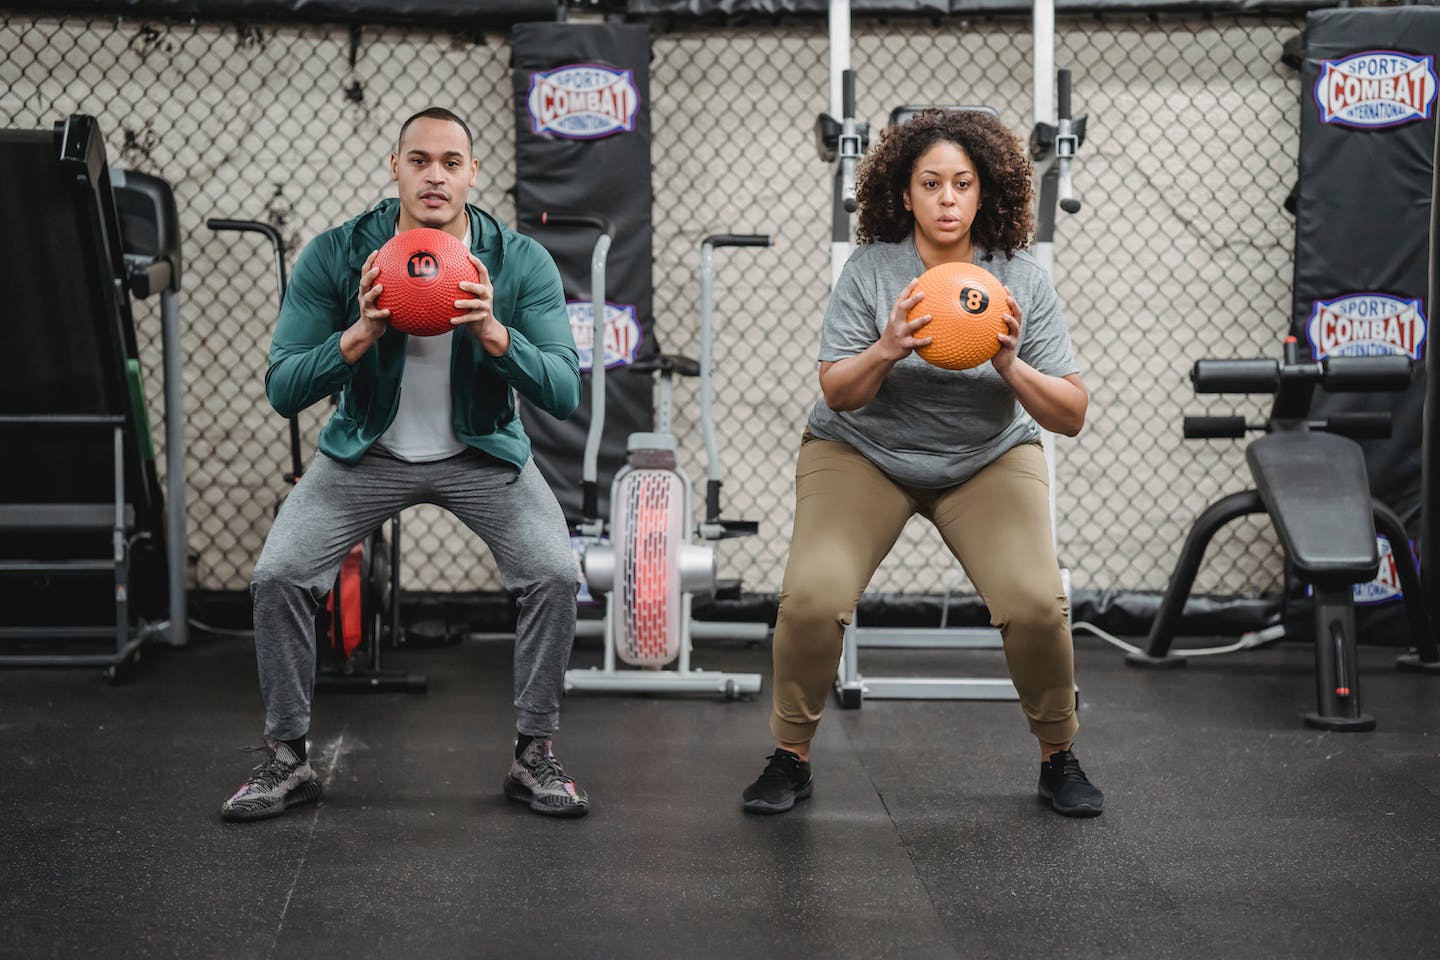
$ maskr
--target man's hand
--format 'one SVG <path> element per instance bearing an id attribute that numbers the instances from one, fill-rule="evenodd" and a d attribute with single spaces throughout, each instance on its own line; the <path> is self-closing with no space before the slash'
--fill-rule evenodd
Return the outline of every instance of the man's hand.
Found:
<path id="1" fill-rule="evenodd" d="M 383 289 L 383 285 L 375 283 L 380 271 L 373 265 L 379 251 L 372 251 L 363 265 L 357 297 L 360 309 L 358 322 L 348 327 L 342 335 L 340 346 L 342 355 L 347 363 L 354 364 L 382 336 L 389 327 L 390 310 L 377 307 L 378 297 Z"/>
<path id="2" fill-rule="evenodd" d="M 510 336 L 507 327 L 494 315 L 494 292 L 487 269 L 481 260 L 471 252 L 470 259 L 479 276 L 478 281 L 461 281 L 459 285 L 462 291 L 473 295 L 471 299 L 457 299 L 454 303 L 457 310 L 464 311 L 462 315 L 452 319 L 452 325 L 466 325 L 488 354 L 498 357 L 506 352 L 510 344 Z"/>

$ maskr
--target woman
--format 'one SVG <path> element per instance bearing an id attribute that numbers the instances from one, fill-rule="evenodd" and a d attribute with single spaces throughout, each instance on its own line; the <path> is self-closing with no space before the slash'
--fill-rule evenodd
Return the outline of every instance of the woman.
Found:
<path id="1" fill-rule="evenodd" d="M 1031 165 L 1016 137 L 997 120 L 982 113 L 929 110 L 886 132 L 858 171 L 859 246 L 842 270 L 823 323 L 818 373 L 823 398 L 812 410 L 797 461 L 794 525 L 774 638 L 774 707 L 770 726 L 779 742 L 760 778 L 743 792 L 745 810 L 779 814 L 812 794 L 809 747 L 826 703 L 843 645 L 843 632 L 866 585 L 913 514 L 933 522 L 983 598 L 1004 640 L 1007 663 L 1041 753 L 1040 796 L 1065 816 L 1099 815 L 1104 797 L 1086 778 L 1071 748 L 1077 726 L 1068 610 L 1052 542 L 1046 462 L 1040 444 L 1040 428 L 1074 437 L 1083 425 L 1088 402 L 1050 279 L 1025 248 L 1032 232 Z M 1006 284 L 1008 317 L 993 361 L 963 372 L 932 367 L 913 352 L 931 341 L 923 333 L 930 316 L 907 317 L 924 298 L 915 281 L 926 269 L 954 260 L 979 263 Z"/>

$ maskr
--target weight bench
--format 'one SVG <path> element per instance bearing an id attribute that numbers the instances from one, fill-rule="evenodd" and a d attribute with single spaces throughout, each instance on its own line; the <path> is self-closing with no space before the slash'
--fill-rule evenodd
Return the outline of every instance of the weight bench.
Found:
<path id="1" fill-rule="evenodd" d="M 1207 544 L 1224 524 L 1245 514 L 1268 513 L 1282 545 L 1288 567 L 1313 590 L 1314 604 L 1317 709 L 1304 717 L 1308 726 L 1337 731 L 1372 730 L 1376 721 L 1361 710 L 1358 683 L 1353 586 L 1373 579 L 1380 561 L 1375 531 L 1385 534 L 1392 547 L 1417 654 L 1401 657 L 1397 666 L 1411 671 L 1440 672 L 1440 656 L 1422 600 L 1420 579 L 1402 522 L 1388 507 L 1371 497 L 1362 449 L 1351 437 L 1386 436 L 1389 431 L 1389 413 L 1336 414 L 1323 421 L 1308 419 L 1315 387 L 1336 391 L 1402 391 L 1411 383 L 1411 361 L 1406 356 L 1334 357 L 1315 363 L 1301 363 L 1295 338 L 1287 338 L 1284 364 L 1271 360 L 1200 360 L 1190 374 L 1197 393 L 1268 392 L 1276 396 L 1266 422 L 1250 425 L 1239 416 L 1185 418 L 1186 438 L 1243 437 L 1247 429 L 1267 432 L 1245 451 L 1255 488 L 1222 498 L 1197 517 L 1185 542 L 1143 651 L 1126 657 L 1136 667 L 1184 667 L 1184 656 L 1170 654 L 1171 643 Z"/>

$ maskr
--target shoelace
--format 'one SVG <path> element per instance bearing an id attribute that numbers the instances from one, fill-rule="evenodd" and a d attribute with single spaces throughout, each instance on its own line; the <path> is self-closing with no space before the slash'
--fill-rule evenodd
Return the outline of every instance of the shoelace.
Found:
<path id="1" fill-rule="evenodd" d="M 289 776 L 289 772 L 283 764 L 274 759 L 256 768 L 256 775 L 251 778 L 253 783 L 265 789 L 272 789 Z"/>
<path id="2" fill-rule="evenodd" d="M 1067 780 L 1088 783 L 1088 778 L 1081 768 L 1078 760 L 1070 751 L 1065 751 L 1060 764 L 1060 778 Z M 1053 757 L 1051 766 L 1054 766 Z"/>
<path id="3" fill-rule="evenodd" d="M 272 789 L 289 776 L 291 771 L 291 765 L 287 764 L 275 755 L 271 754 L 254 767 L 249 782 L 263 789 Z M 261 750 L 267 749 L 264 746 L 252 749 Z"/>
<path id="4" fill-rule="evenodd" d="M 547 753 L 539 754 L 538 762 L 531 768 L 538 782 L 545 786 L 551 786 L 558 782 L 562 784 L 570 779 L 566 776 L 560 763 L 554 756 Z"/>
<path id="5" fill-rule="evenodd" d="M 798 763 L 789 757 L 776 752 L 766 758 L 769 762 L 760 776 L 759 780 L 763 782 L 778 782 L 788 786 L 792 784 L 798 771 Z"/>

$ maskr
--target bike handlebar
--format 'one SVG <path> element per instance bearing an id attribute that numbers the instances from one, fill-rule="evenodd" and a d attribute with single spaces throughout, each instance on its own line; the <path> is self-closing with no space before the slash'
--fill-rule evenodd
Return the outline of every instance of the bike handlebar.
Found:
<path id="1" fill-rule="evenodd" d="M 1071 72 L 1067 69 L 1059 69 L 1056 76 L 1057 88 L 1057 121 L 1055 147 L 1056 155 L 1057 190 L 1056 194 L 1059 207 L 1064 211 L 1071 214 L 1077 213 L 1081 208 L 1081 201 L 1074 196 L 1071 163 L 1078 146 L 1080 130 L 1072 123 L 1071 94 Z"/>
<path id="2" fill-rule="evenodd" d="M 546 211 L 541 213 L 540 222 L 542 226 L 588 226 L 613 239 L 615 233 L 613 223 L 607 218 L 596 215 L 561 213 Z"/>
<path id="3" fill-rule="evenodd" d="M 283 237 L 273 225 L 261 221 L 220 218 L 207 218 L 206 226 L 217 232 L 229 231 L 258 233 L 266 236 L 271 243 L 280 304 L 282 308 L 288 286 L 285 261 L 285 245 Z M 296 484 L 303 474 L 298 418 L 291 416 L 288 424 L 291 459 L 291 471 L 282 474 L 287 483 Z"/>
<path id="4" fill-rule="evenodd" d="M 205 221 L 208 228 L 217 231 L 259 232 L 265 235 L 278 243 L 280 239 L 280 234 L 272 225 L 260 221 L 248 220 L 237 220 L 221 218 L 210 218 Z"/>
<path id="5" fill-rule="evenodd" d="M 283 301 L 286 292 L 287 282 L 285 263 L 285 244 L 282 236 L 273 225 L 261 221 L 220 218 L 210 218 L 206 220 L 207 227 L 218 232 L 227 231 L 259 233 L 267 237 L 272 245 L 279 294 Z"/>
<path id="6" fill-rule="evenodd" d="M 842 71 L 842 129 L 839 146 L 840 174 L 840 189 L 842 205 L 847 213 L 854 213 L 858 207 L 856 192 L 856 167 L 860 154 L 859 137 L 856 131 L 855 110 L 855 73 L 852 68 Z"/>
<path id="7" fill-rule="evenodd" d="M 716 234 L 708 236 L 704 239 L 703 244 L 715 247 L 730 246 L 757 246 L 762 247 L 771 245 L 772 241 L 769 235 Z"/>

